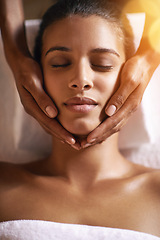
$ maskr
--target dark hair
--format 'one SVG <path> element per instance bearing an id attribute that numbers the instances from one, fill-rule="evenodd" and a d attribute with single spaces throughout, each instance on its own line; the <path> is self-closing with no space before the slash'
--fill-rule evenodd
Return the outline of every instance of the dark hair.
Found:
<path id="1" fill-rule="evenodd" d="M 130 37 L 128 36 L 127 35 L 128 31 L 126 31 L 126 25 L 129 29 L 130 27 L 124 15 L 122 18 L 122 12 L 119 7 L 118 9 L 118 4 L 114 2 L 111 0 L 58 0 L 56 4 L 52 5 L 46 12 L 43 17 L 42 20 L 38 34 L 35 42 L 34 55 L 36 61 L 40 63 L 41 63 L 41 58 L 42 42 L 43 34 L 46 28 L 53 23 L 73 15 L 78 15 L 83 17 L 87 17 L 93 15 L 99 16 L 107 20 L 112 23 L 115 27 L 115 31 L 117 31 L 117 36 L 122 39 L 124 39 L 124 43 L 126 46 L 126 52 L 128 52 L 127 49 L 127 44 L 125 44 L 129 41 L 125 41 Z M 132 44 L 132 48 L 133 50 L 133 45 L 130 41 L 130 49 Z"/>

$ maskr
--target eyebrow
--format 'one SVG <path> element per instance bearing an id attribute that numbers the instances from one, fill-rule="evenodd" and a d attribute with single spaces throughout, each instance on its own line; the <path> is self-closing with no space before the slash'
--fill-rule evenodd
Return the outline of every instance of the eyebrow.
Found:
<path id="1" fill-rule="evenodd" d="M 120 54 L 115 51 L 114 49 L 109 49 L 111 48 L 107 49 L 109 48 L 97 48 L 95 49 L 94 49 L 90 52 L 95 53 L 108 53 L 116 55 L 118 57 L 120 57 Z"/>
<path id="2" fill-rule="evenodd" d="M 90 52 L 95 53 L 108 53 L 116 55 L 117 57 L 121 57 L 120 56 L 114 49 L 102 48 L 97 48 L 95 49 L 94 49 Z M 54 46 L 56 47 L 52 47 L 46 52 L 45 56 L 49 53 L 55 51 L 70 52 L 71 52 L 71 49 L 63 46 Z"/>
<path id="3" fill-rule="evenodd" d="M 66 47 L 60 46 L 54 46 L 56 47 L 52 47 L 46 52 L 45 56 L 49 53 L 54 51 L 58 51 L 69 52 L 72 50 Z"/>

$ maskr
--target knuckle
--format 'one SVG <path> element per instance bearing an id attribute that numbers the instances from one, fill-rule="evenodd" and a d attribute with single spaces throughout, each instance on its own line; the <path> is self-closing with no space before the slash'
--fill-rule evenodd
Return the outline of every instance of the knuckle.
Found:
<path id="1" fill-rule="evenodd" d="M 112 125 L 111 134 L 113 134 L 119 132 L 121 128 L 120 123 L 120 121 L 116 118 L 117 119 L 112 119 Z"/>
<path id="2" fill-rule="evenodd" d="M 134 87 L 138 86 L 139 82 L 133 75 L 131 78 L 130 76 L 130 80 L 129 83 L 131 87 L 136 88 Z"/>
<path id="3" fill-rule="evenodd" d="M 117 127 L 116 125 L 113 129 L 113 133 L 115 133 L 119 132 L 121 128 L 117 125 Z"/>
<path id="4" fill-rule="evenodd" d="M 123 105 L 124 101 L 124 99 L 122 95 L 118 95 L 116 99 L 116 103 L 114 103 L 118 106 L 119 106 Z"/>
<path id="5" fill-rule="evenodd" d="M 139 104 L 137 103 L 136 102 L 133 106 L 133 110 L 134 112 L 137 111 Z"/>
<path id="6" fill-rule="evenodd" d="M 140 104 L 141 100 L 134 99 L 132 103 L 132 108 L 130 112 L 132 113 L 136 111 L 137 111 L 138 108 Z"/>
<path id="7" fill-rule="evenodd" d="M 19 98 L 21 103 L 24 110 L 29 114 L 31 113 L 31 109 L 30 111 L 32 105 L 30 99 L 23 96 L 24 95 L 19 95 Z"/>
<path id="8" fill-rule="evenodd" d="M 25 100 L 21 97 L 20 96 L 20 101 L 24 110 L 28 113 L 29 113 L 29 107 L 27 105 Z"/>
<path id="9" fill-rule="evenodd" d="M 34 116 L 35 114 L 34 115 L 35 111 L 35 107 L 34 109 L 31 99 L 26 99 L 28 100 L 24 99 L 21 101 L 24 109 L 29 115 Z"/>
<path id="10" fill-rule="evenodd" d="M 26 75 L 23 79 L 23 84 L 24 88 L 28 90 L 29 92 L 31 88 L 32 90 L 34 88 L 34 84 L 32 79 L 31 78 L 27 78 L 27 77 Z"/>
<path id="11" fill-rule="evenodd" d="M 28 106 L 30 105 L 23 105 L 23 107 L 27 114 L 28 113 L 30 115 L 32 115 L 32 112 L 30 107 Z"/>
<path id="12" fill-rule="evenodd" d="M 118 123 L 117 119 L 113 118 L 112 121 L 112 129 L 117 129 Z"/>
<path id="13" fill-rule="evenodd" d="M 37 79 L 33 78 L 30 77 L 26 75 L 24 78 L 23 82 L 23 86 L 29 91 L 33 91 L 33 90 L 41 88 L 40 87 L 40 83 Z"/>
<path id="14" fill-rule="evenodd" d="M 138 107 L 138 105 L 136 104 L 132 106 L 134 107 L 133 108 L 131 113 L 133 113 L 137 111 Z"/>
<path id="15" fill-rule="evenodd" d="M 125 120 L 123 118 L 123 120 L 119 122 L 114 126 L 112 134 L 116 133 L 120 131 L 123 125 L 123 123 Z"/>

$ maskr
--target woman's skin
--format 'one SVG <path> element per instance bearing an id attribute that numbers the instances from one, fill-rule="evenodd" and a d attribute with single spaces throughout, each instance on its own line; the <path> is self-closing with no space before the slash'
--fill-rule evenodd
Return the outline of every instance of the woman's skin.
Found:
<path id="1" fill-rule="evenodd" d="M 100 124 L 106 117 L 105 110 L 106 102 L 118 87 L 119 83 L 118 79 L 120 70 L 125 60 L 124 47 L 119 48 L 119 45 L 123 45 L 114 39 L 111 34 L 106 34 L 107 38 L 102 41 L 102 37 L 101 37 L 99 42 L 94 43 L 94 39 L 92 35 L 87 34 L 86 28 L 80 24 L 81 28 L 81 35 L 77 39 L 79 28 L 77 28 L 79 18 L 77 18 L 77 25 L 73 26 L 70 33 L 70 26 L 73 20 L 67 26 L 65 23 L 66 31 L 62 31 L 61 26 L 57 23 L 54 30 L 54 26 L 49 27 L 45 32 L 43 38 L 45 45 L 43 45 L 43 54 L 42 59 L 43 73 L 45 81 L 45 87 L 48 93 L 55 103 L 59 111 L 58 119 L 65 129 L 73 134 L 86 136 Z M 104 36 L 106 29 L 100 22 L 95 30 L 99 35 Z M 76 100 L 78 101 L 82 100 L 82 105 L 74 106 L 75 98 L 80 98 Z M 85 102 L 85 98 L 89 98 L 93 101 L 88 106 Z M 106 41 L 109 47 L 105 49 Z M 89 18 L 92 23 L 95 19 Z M 63 39 L 66 34 L 65 41 L 63 44 Z M 84 45 L 84 36 L 86 36 L 86 40 Z M 103 19 L 99 18 L 97 19 L 103 22 Z M 52 33 L 50 29 L 51 27 L 53 30 L 53 35 Z M 118 50 L 115 51 L 116 44 Z M 77 110 L 77 114 L 72 113 Z M 67 110 L 71 108 L 71 112 Z M 87 127 L 86 126 L 86 121 L 88 122 Z M 89 108 L 93 109 L 91 112 Z M 112 48 L 112 43 L 114 44 Z M 54 36 L 55 31 L 56 35 Z M 66 84 L 67 79 L 68 83 Z"/>
<path id="2" fill-rule="evenodd" d="M 102 143 L 82 149 L 78 151 L 66 144 L 61 143 L 57 138 L 53 136 L 53 151 L 49 158 L 38 162 L 21 165 L 2 163 L 0 165 L 0 221 L 5 221 L 23 219 L 33 219 L 78 224 L 92 225 L 117 228 L 128 229 L 149 233 L 160 237 L 160 223 L 159 219 L 160 213 L 160 175 L 159 170 L 150 169 L 130 162 L 123 157 L 118 150 L 117 144 L 118 134 L 116 133 Z M 83 18 L 79 16 L 72 16 L 51 25 L 45 30 L 43 38 L 42 63 L 46 88 L 50 95 L 53 99 L 59 111 L 58 119 L 70 132 L 76 134 L 78 139 L 84 138 L 91 131 L 95 128 L 104 117 L 105 106 L 110 97 L 117 87 L 119 72 L 125 60 L 123 41 L 117 40 L 114 27 L 105 20 L 100 17 L 94 16 Z M 94 99 L 97 105 L 92 105 L 92 102 L 78 102 L 86 100 L 84 97 Z M 73 102 L 73 97 L 78 97 L 79 99 Z M 72 125 L 67 121 L 72 118 Z M 77 126 L 82 127 L 81 131 Z"/>
<path id="3" fill-rule="evenodd" d="M 23 105 L 26 111 L 38 120 L 38 121 L 46 131 L 63 141 L 78 149 L 87 147 L 89 142 L 91 145 L 99 143 L 103 141 L 113 134 L 121 129 L 128 119 L 132 112 L 136 110 L 142 98 L 145 89 L 153 73 L 157 67 L 160 61 L 160 55 L 155 50 L 151 48 L 150 44 L 146 43 L 148 38 L 144 36 L 137 53 L 126 62 L 122 70 L 120 85 L 116 92 L 111 98 L 106 107 L 106 114 L 112 117 L 108 118 L 84 139 L 80 142 L 81 144 L 75 143 L 75 138 L 60 125 L 54 118 L 58 113 L 53 102 L 44 91 L 42 85 L 42 74 L 39 65 L 35 62 L 30 53 L 27 46 L 25 34 L 23 9 L 21 0 L 16 0 L 12 1 L 8 0 L 0 0 L 0 24 L 3 39 L 6 58 L 13 72 L 18 91 Z M 120 4 L 122 8 L 131 0 L 118 0 L 117 4 Z"/>

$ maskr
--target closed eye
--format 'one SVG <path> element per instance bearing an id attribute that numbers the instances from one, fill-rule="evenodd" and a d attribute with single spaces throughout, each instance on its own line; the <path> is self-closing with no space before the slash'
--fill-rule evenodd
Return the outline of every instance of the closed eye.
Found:
<path id="1" fill-rule="evenodd" d="M 104 66 L 102 65 L 98 65 L 92 64 L 92 67 L 97 68 L 103 70 L 109 71 L 113 69 L 113 66 L 111 65 Z"/>
<path id="2" fill-rule="evenodd" d="M 69 66 L 71 64 L 69 63 L 65 64 L 52 64 L 52 68 L 64 68 Z"/>

